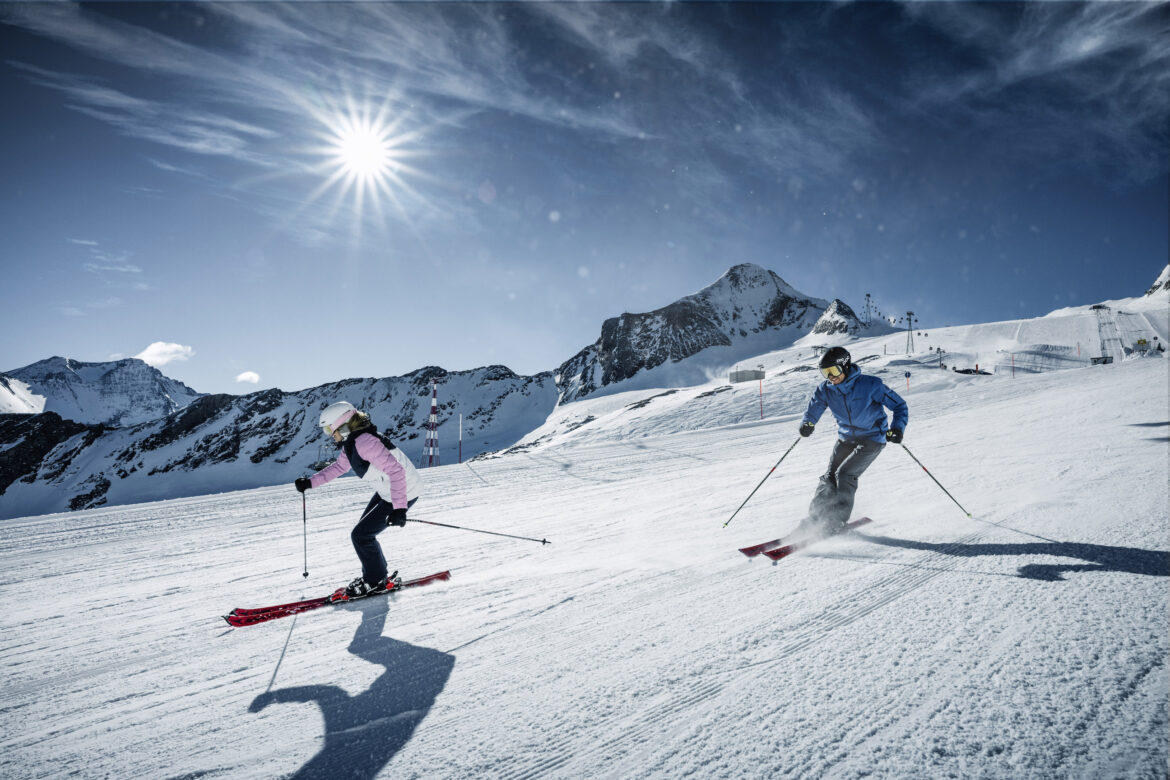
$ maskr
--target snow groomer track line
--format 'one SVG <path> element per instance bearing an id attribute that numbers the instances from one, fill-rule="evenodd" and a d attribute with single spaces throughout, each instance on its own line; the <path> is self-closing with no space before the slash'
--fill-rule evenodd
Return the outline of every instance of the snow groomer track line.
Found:
<path id="1" fill-rule="evenodd" d="M 614 724 L 614 734 L 585 751 L 572 751 L 573 740 L 544 746 L 551 759 L 518 764 L 499 776 L 505 780 L 532 780 L 562 767 L 602 766 L 604 757 L 628 755 L 668 724 L 689 721 L 692 714 L 698 719 L 703 711 L 720 708 L 725 698 L 729 703 L 742 695 L 742 689 L 754 676 L 768 672 L 784 675 L 783 667 L 804 651 L 831 640 L 835 632 L 911 594 L 940 575 L 952 572 L 964 564 L 964 559 L 946 553 L 965 545 L 975 543 L 985 536 L 974 532 L 937 552 L 921 555 L 910 563 L 898 564 L 893 572 L 856 593 L 837 599 L 833 605 L 804 623 L 777 629 L 780 639 L 778 651 L 769 658 L 711 673 L 712 679 L 694 684 L 689 682 L 668 686 L 647 709 L 631 722 Z M 875 713 L 858 713 L 841 727 L 847 727 L 881 715 Z M 722 644 L 717 641 L 696 646 L 695 653 L 701 656 Z M 853 550 L 863 542 L 856 540 L 847 546 Z M 805 562 L 815 566 L 815 559 Z"/>

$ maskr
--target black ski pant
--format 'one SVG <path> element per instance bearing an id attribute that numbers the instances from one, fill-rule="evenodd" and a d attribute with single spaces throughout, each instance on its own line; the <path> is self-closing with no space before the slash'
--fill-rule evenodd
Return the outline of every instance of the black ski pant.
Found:
<path id="1" fill-rule="evenodd" d="M 376 536 L 387 528 L 393 505 L 375 492 L 358 522 L 351 532 L 351 541 L 362 565 L 362 576 L 367 583 L 374 584 L 385 579 L 389 572 L 381 547 Z M 411 508 L 417 499 L 411 499 L 406 507 Z"/>
<path id="2" fill-rule="evenodd" d="M 860 475 L 868 468 L 885 447 L 884 443 L 871 440 L 838 440 L 833 450 L 828 470 L 820 479 L 809 509 L 809 515 L 812 521 L 827 530 L 835 530 L 848 521 L 853 508 Z"/>

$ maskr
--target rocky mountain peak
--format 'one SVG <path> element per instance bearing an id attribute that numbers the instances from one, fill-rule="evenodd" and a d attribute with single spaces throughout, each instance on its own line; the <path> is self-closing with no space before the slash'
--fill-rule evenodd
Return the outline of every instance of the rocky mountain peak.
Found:
<path id="1" fill-rule="evenodd" d="M 712 346 L 728 346 L 770 330 L 793 329 L 792 336 L 802 335 L 828 305 L 826 301 L 809 297 L 794 289 L 775 273 L 756 265 L 746 263 L 733 266 L 720 278 L 704 289 L 651 312 L 636 314 L 627 313 L 605 320 L 597 341 L 560 366 L 556 374 L 563 401 L 574 400 L 668 362 L 678 362 Z"/>
<path id="2" fill-rule="evenodd" d="M 1163 270 L 1152 286 L 1146 291 L 1145 296 L 1148 297 L 1159 295 L 1167 296 L 1170 295 L 1170 263 Z"/>
<path id="3" fill-rule="evenodd" d="M 177 380 L 171 379 L 136 357 L 104 362 L 86 362 L 55 356 L 2 375 L 23 382 L 31 395 L 43 399 L 42 411 L 58 413 L 63 417 L 77 422 L 110 426 L 131 425 L 164 416 L 182 408 L 201 395 Z"/>
<path id="4" fill-rule="evenodd" d="M 857 335 L 864 327 L 855 313 L 849 306 L 839 299 L 834 299 L 818 320 L 812 330 L 812 334 L 825 335 L 840 335 L 844 336 Z"/>

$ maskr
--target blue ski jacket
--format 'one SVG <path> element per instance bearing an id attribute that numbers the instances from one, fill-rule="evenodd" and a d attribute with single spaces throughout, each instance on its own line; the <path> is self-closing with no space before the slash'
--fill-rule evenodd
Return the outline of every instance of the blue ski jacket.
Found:
<path id="1" fill-rule="evenodd" d="M 851 366 L 848 376 L 838 386 L 826 381 L 820 384 L 810 400 L 803 417 L 803 422 L 816 424 L 827 407 L 837 420 L 840 440 L 866 439 L 884 443 L 887 426 L 886 408 L 893 412 L 893 420 L 889 427 L 905 430 L 908 420 L 908 406 L 904 400 L 875 376 L 863 374 L 857 366 Z"/>

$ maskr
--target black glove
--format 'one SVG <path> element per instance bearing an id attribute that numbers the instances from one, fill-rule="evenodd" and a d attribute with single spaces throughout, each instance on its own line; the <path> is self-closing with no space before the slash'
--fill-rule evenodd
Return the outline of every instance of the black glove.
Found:
<path id="1" fill-rule="evenodd" d="M 885 435 L 888 442 L 896 444 L 902 443 L 903 439 L 903 429 L 892 428 L 887 431 Z"/>
<path id="2" fill-rule="evenodd" d="M 388 518 L 388 525 L 400 527 L 405 527 L 407 520 L 407 510 L 404 508 L 392 510 Z"/>
<path id="3" fill-rule="evenodd" d="M 311 480 L 306 477 L 299 477 L 294 481 L 294 485 L 297 490 L 302 493 L 311 488 Z"/>
<path id="4" fill-rule="evenodd" d="M 799 434 L 803 437 L 808 437 L 813 433 L 815 426 L 814 424 L 806 421 L 802 423 L 799 429 Z"/>

